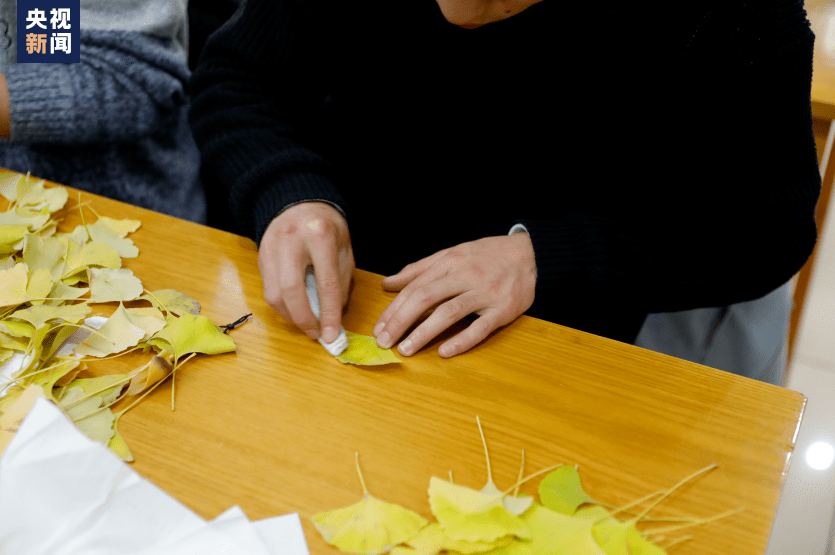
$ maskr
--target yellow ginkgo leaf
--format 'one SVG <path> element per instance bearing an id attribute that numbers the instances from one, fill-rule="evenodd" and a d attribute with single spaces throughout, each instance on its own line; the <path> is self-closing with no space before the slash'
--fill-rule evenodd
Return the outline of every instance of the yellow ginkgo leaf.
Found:
<path id="1" fill-rule="evenodd" d="M 2 171 L 0 174 L 0 194 L 7 199 L 10 203 L 15 201 L 17 197 L 17 184 L 25 177 L 21 174 L 16 172 L 6 171 Z"/>
<path id="2" fill-rule="evenodd" d="M 121 259 L 116 251 L 106 244 L 97 242 L 91 242 L 80 244 L 74 241 L 69 241 L 66 262 L 67 269 L 64 274 L 65 278 L 80 272 L 91 266 L 110 268 L 114 269 L 121 267 Z"/>
<path id="3" fill-rule="evenodd" d="M 0 321 L 0 331 L 15 337 L 23 337 L 27 338 L 31 337 L 35 329 L 31 323 L 25 322 L 18 322 L 11 320 Z"/>
<path id="4" fill-rule="evenodd" d="M 27 176 L 17 182 L 17 197 L 16 202 L 19 207 L 26 207 L 33 210 L 44 211 L 52 213 L 63 207 L 68 198 L 68 192 L 66 188 L 62 187 L 45 188 L 45 180 L 37 180 Z"/>
<path id="5" fill-rule="evenodd" d="M 115 416 L 109 408 L 101 408 L 106 406 L 101 395 L 88 395 L 80 386 L 72 386 L 61 396 L 58 402 L 70 420 L 74 422 L 78 428 L 90 438 L 107 446 L 114 434 L 113 423 Z"/>
<path id="6" fill-rule="evenodd" d="M 28 276 L 28 266 L 24 263 L 17 263 L 13 268 L 6 270 L 0 271 L 0 307 L 9 306 L 15 306 L 27 302 L 31 297 L 27 294 Z"/>
<path id="7" fill-rule="evenodd" d="M 158 355 L 154 355 L 150 361 L 141 367 L 134 373 L 129 385 L 126 395 L 134 395 L 139 393 L 163 379 L 172 372 L 173 367 L 170 360 Z"/>
<path id="8" fill-rule="evenodd" d="M 160 310 L 180 316 L 187 314 L 196 315 L 200 313 L 200 304 L 192 298 L 182 293 L 169 289 L 152 292 L 141 296 L 140 298 L 149 301 Z"/>
<path id="9" fill-rule="evenodd" d="M 509 545 L 515 539 L 511 536 L 502 537 L 493 542 L 470 542 L 451 538 L 446 535 L 438 523 L 430 523 L 419 531 L 417 535 L 406 543 L 420 555 L 434 555 L 443 550 L 450 551 L 466 555 L 489 552 L 495 549 Z"/>
<path id="10" fill-rule="evenodd" d="M 135 258 L 138 254 L 138 249 L 135 245 L 132 240 L 119 235 L 117 232 L 99 223 L 83 225 L 78 226 L 66 237 L 77 242 L 82 243 L 88 240 L 106 244 L 112 248 L 123 258 Z"/>
<path id="11" fill-rule="evenodd" d="M 75 350 L 76 355 L 85 356 L 101 357 L 120 352 L 128 348 L 136 346 L 144 337 L 146 333 L 144 329 L 132 323 L 124 306 L 120 305 L 111 316 L 97 331 L 86 338 Z"/>
<path id="12" fill-rule="evenodd" d="M 210 319 L 200 315 L 184 314 L 178 318 L 171 318 L 166 326 L 151 338 L 148 343 L 162 349 L 170 348 L 175 354 L 175 361 L 185 354 L 192 353 L 217 354 L 234 351 L 235 345 L 232 339 L 221 331 Z"/>
<path id="13" fill-rule="evenodd" d="M 474 542 L 492 542 L 501 537 L 511 535 L 524 539 L 530 539 L 530 531 L 527 525 L 520 517 L 513 514 L 504 507 L 502 501 L 503 494 L 485 494 L 467 487 L 434 477 L 430 478 L 429 497 L 430 506 L 444 533 L 451 538 Z"/>
<path id="14" fill-rule="evenodd" d="M 62 276 L 64 268 L 64 260 L 67 254 L 68 244 L 67 240 L 54 237 L 42 237 L 32 233 L 26 235 L 23 250 L 23 261 L 26 262 L 31 271 L 42 269 L 49 271 L 54 281 L 57 281 Z"/>
<path id="15" fill-rule="evenodd" d="M 13 245 L 15 245 L 21 241 L 26 235 L 29 229 L 27 225 L 18 225 L 0 224 L 0 249 L 2 249 L 6 252 L 13 252 L 17 250 Z"/>
<path id="16" fill-rule="evenodd" d="M 427 522 L 422 516 L 400 506 L 382 501 L 370 495 L 360 472 L 357 452 L 356 459 L 357 469 L 364 494 L 363 499 L 349 507 L 318 513 L 312 517 L 313 523 L 326 542 L 348 553 L 367 555 L 375 555 L 387 552 L 397 545 L 409 541 Z"/>
<path id="17" fill-rule="evenodd" d="M 3 404 L 2 411 L 0 415 L 0 456 L 4 452 L 6 448 L 11 441 L 20 425 L 33 406 L 36 400 L 45 396 L 42 387 L 34 385 L 26 388 L 20 393 L 9 398 L 7 402 Z"/>
<path id="18" fill-rule="evenodd" d="M 53 306 L 57 306 L 72 300 L 77 299 L 85 294 L 89 291 L 89 288 L 83 287 L 70 287 L 61 281 L 57 281 L 48 295 L 49 299 L 43 302 L 45 304 Z"/>
<path id="19" fill-rule="evenodd" d="M 125 219 L 115 219 L 105 216 L 100 216 L 94 225 L 106 227 L 111 230 L 120 238 L 126 237 L 128 233 L 134 232 L 141 226 L 141 222 L 137 220 Z"/>
<path id="20" fill-rule="evenodd" d="M 134 460 L 132 453 L 124 439 L 118 431 L 118 416 L 113 421 L 112 430 L 113 428 L 113 435 L 108 444 L 109 449 L 116 454 L 126 462 L 133 462 Z"/>
<path id="21" fill-rule="evenodd" d="M 31 271 L 27 288 L 27 293 L 31 298 L 31 304 L 43 304 L 45 299 L 49 294 L 53 287 L 54 281 L 49 271 L 45 269 L 39 269 Z"/>
<path id="22" fill-rule="evenodd" d="M 143 287 L 141 282 L 130 269 L 88 268 L 90 292 L 90 301 L 99 303 L 117 301 L 130 301 L 138 298 L 143 293 Z"/>
<path id="23" fill-rule="evenodd" d="M 55 320 L 76 323 L 80 323 L 93 309 L 86 303 L 80 303 L 78 304 L 57 306 L 41 305 L 32 306 L 26 309 L 19 309 L 9 317 L 27 321 L 37 329 L 44 327 L 47 323 Z"/>
<path id="24" fill-rule="evenodd" d="M 340 362 L 361 365 L 381 365 L 401 362 L 390 349 L 382 349 L 377 346 L 376 339 L 372 336 L 368 336 L 346 331 L 348 342 L 348 347 L 342 354 L 336 357 Z"/>

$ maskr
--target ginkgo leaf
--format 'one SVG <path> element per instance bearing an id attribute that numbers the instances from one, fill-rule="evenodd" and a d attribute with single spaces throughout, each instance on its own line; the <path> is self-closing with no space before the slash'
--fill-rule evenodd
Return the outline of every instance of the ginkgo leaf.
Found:
<path id="1" fill-rule="evenodd" d="M 33 231 L 40 229 L 51 219 L 49 214 L 36 213 L 32 214 L 21 214 L 16 210 L 12 210 L 0 213 L 0 224 L 5 225 L 21 225 L 26 226 L 28 230 Z"/>
<path id="2" fill-rule="evenodd" d="M 140 298 L 149 301 L 160 310 L 180 316 L 187 314 L 196 315 L 200 313 L 200 304 L 192 298 L 184 294 L 171 289 L 166 289 L 152 292 L 141 296 Z"/>
<path id="3" fill-rule="evenodd" d="M 544 507 L 565 515 L 573 515 L 579 506 L 585 503 L 594 503 L 595 501 L 583 490 L 578 473 L 575 467 L 568 465 L 563 465 L 550 473 L 540 482 L 539 489 L 540 501 Z"/>
<path id="4" fill-rule="evenodd" d="M 85 356 L 101 357 L 120 352 L 128 348 L 136 346 L 145 336 L 146 331 L 130 322 L 129 315 L 121 303 L 111 316 L 99 329 L 97 333 L 93 333 L 84 340 L 75 350 L 76 355 Z"/>
<path id="5" fill-rule="evenodd" d="M 29 342 L 20 338 L 9 335 L 0 331 L 0 349 L 7 350 L 20 351 L 24 351 Z"/>
<path id="6" fill-rule="evenodd" d="M 68 198 L 68 192 L 66 188 L 60 187 L 45 188 L 45 180 L 36 180 L 27 176 L 17 182 L 17 197 L 16 201 L 18 206 L 23 206 L 38 210 L 44 210 L 50 213 L 54 212 L 63 207 Z"/>
<path id="7" fill-rule="evenodd" d="M 126 462 L 133 462 L 134 460 L 132 453 L 124 439 L 118 431 L 118 417 L 113 420 L 112 430 L 113 428 L 113 435 L 108 444 L 109 449 L 116 454 Z"/>
<path id="8" fill-rule="evenodd" d="M 28 267 L 32 271 L 41 269 L 49 271 L 54 281 L 59 280 L 63 273 L 64 267 L 64 260 L 67 254 L 68 246 L 67 240 L 53 237 L 42 237 L 32 233 L 26 235 L 23 250 L 23 261 L 27 263 Z"/>
<path id="9" fill-rule="evenodd" d="M 68 388 L 65 394 L 59 399 L 58 403 L 67 415 L 86 436 L 107 446 L 114 434 L 113 423 L 115 416 L 109 408 L 104 408 L 102 397 L 96 395 L 88 396 L 81 387 L 76 386 Z"/>
<path id="10" fill-rule="evenodd" d="M 15 337 L 31 337 L 35 329 L 31 323 L 25 322 L 18 322 L 10 320 L 0 321 L 0 331 L 1 331 Z"/>
<path id="11" fill-rule="evenodd" d="M 505 508 L 514 515 L 518 516 L 525 512 L 530 506 L 533 501 L 533 497 L 526 497 L 504 496 L 495 484 L 492 477 L 492 472 L 489 454 L 486 441 L 478 414 L 476 418 L 482 442 L 485 455 L 487 470 L 487 481 L 480 493 L 487 495 L 502 495 L 502 503 Z M 521 478 L 521 469 L 520 471 L 520 480 Z"/>
<path id="12" fill-rule="evenodd" d="M 32 304 L 43 304 L 44 300 L 49 294 L 54 284 L 54 281 L 49 271 L 45 269 L 39 269 L 31 271 L 27 287 L 27 294 L 30 296 Z"/>
<path id="13" fill-rule="evenodd" d="M 26 415 L 29 413 L 36 400 L 44 397 L 44 392 L 42 388 L 38 386 L 32 386 L 26 388 L 20 393 L 9 400 L 9 402 L 3 404 L 3 411 L 0 415 L 0 454 L 1 456 L 13 438 Z"/>
<path id="14" fill-rule="evenodd" d="M 7 199 L 10 203 L 15 201 L 17 198 L 17 184 L 25 177 L 21 174 L 16 172 L 4 171 L 0 174 L 0 194 Z"/>
<path id="15" fill-rule="evenodd" d="M 163 379 L 170 374 L 173 368 L 171 362 L 156 354 L 150 361 L 141 367 L 133 376 L 130 382 L 126 395 L 134 395 L 139 393 Z"/>
<path id="16" fill-rule="evenodd" d="M 13 306 L 27 302 L 31 299 L 26 290 L 28 283 L 28 266 L 24 263 L 17 263 L 12 269 L 0 271 L 0 307 Z"/>
<path id="17" fill-rule="evenodd" d="M 113 269 L 121 267 L 121 259 L 116 251 L 106 244 L 97 242 L 91 242 L 80 244 L 74 241 L 69 241 L 66 259 L 67 270 L 63 276 L 67 277 L 71 276 L 91 266 L 103 267 Z"/>
<path id="18" fill-rule="evenodd" d="M 85 294 L 89 291 L 89 288 L 83 287 L 71 287 L 60 281 L 56 281 L 48 295 L 51 298 L 43 302 L 45 304 L 53 306 L 57 306 L 72 300 L 77 299 Z"/>
<path id="19" fill-rule="evenodd" d="M 117 232 L 101 224 L 95 223 L 94 224 L 82 225 L 77 226 L 73 232 L 67 235 L 68 238 L 77 242 L 82 243 L 89 240 L 106 244 L 119 254 L 123 258 L 135 258 L 138 254 L 138 249 L 135 245 L 132 240 L 119 235 Z"/>
<path id="20" fill-rule="evenodd" d="M 466 555 L 489 552 L 499 547 L 506 546 L 516 540 L 511 536 L 506 536 L 491 542 L 470 542 L 451 538 L 446 535 L 438 523 L 431 523 L 421 529 L 416 536 L 406 543 L 420 555 L 434 555 L 443 550 L 447 550 Z"/>
<path id="21" fill-rule="evenodd" d="M 29 229 L 27 225 L 18 225 L 0 224 L 0 247 L 10 247 L 21 241 L 26 235 Z M 5 252 L 12 252 L 17 248 Z"/>
<path id="22" fill-rule="evenodd" d="M 322 535 L 326 542 L 345 552 L 366 555 L 375 555 L 388 552 L 392 547 L 410 540 L 427 522 L 423 517 L 398 505 L 382 501 L 370 495 L 365 485 L 359 466 L 357 453 L 357 468 L 364 494 L 363 499 L 349 507 L 318 513 L 312 517 L 313 524 Z"/>
<path id="23" fill-rule="evenodd" d="M 89 268 L 89 273 L 90 301 L 100 303 L 116 301 L 130 301 L 139 297 L 143 291 L 142 283 L 129 269 Z"/>
<path id="24" fill-rule="evenodd" d="M 161 349 L 170 348 L 175 354 L 175 359 L 179 359 L 182 355 L 192 353 L 217 354 L 234 351 L 236 347 L 232 339 L 221 331 L 210 319 L 200 315 L 184 314 L 178 318 L 172 318 L 165 327 L 154 335 L 148 342 Z"/>
<path id="25" fill-rule="evenodd" d="M 115 219 L 105 216 L 100 216 L 94 225 L 106 227 L 115 233 L 118 237 L 122 238 L 126 237 L 128 233 L 134 232 L 141 226 L 141 222 L 137 220 L 125 219 Z"/>
<path id="26" fill-rule="evenodd" d="M 372 336 L 368 336 L 346 331 L 348 342 L 348 347 L 344 352 L 336 357 L 340 362 L 362 365 L 381 365 L 401 362 L 390 349 L 382 349 L 377 346 L 376 339 Z"/>
<path id="27" fill-rule="evenodd" d="M 30 323 L 37 329 L 44 327 L 47 322 L 57 320 L 74 323 L 80 323 L 93 309 L 86 303 L 80 303 L 78 304 L 57 306 L 41 305 L 37 305 L 15 311 L 10 317 L 20 319 Z"/>
<path id="28" fill-rule="evenodd" d="M 502 494 L 485 494 L 467 487 L 431 477 L 428 491 L 431 510 L 440 524 L 445 534 L 452 538 L 474 542 L 478 541 L 491 542 L 504 536 L 511 535 L 525 539 L 530 537 L 530 531 L 526 523 L 519 517 L 508 511 L 502 504 Z"/>
<path id="29" fill-rule="evenodd" d="M 142 307 L 138 308 L 131 308 L 127 309 L 127 318 L 133 324 L 145 330 L 145 334 L 142 341 L 146 341 L 158 332 L 163 329 L 168 322 L 161 312 L 154 307 Z"/>

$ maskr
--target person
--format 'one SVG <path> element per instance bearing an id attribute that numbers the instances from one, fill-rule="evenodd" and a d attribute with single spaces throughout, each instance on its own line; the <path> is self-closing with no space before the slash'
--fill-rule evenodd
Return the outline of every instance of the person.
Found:
<path id="1" fill-rule="evenodd" d="M 476 0 L 341 3 L 324 0 L 245 0 L 232 18 L 209 39 L 193 75 L 192 128 L 209 174 L 207 197 L 227 210 L 222 224 L 257 241 L 266 302 L 313 338 L 335 339 L 354 266 L 386 275 L 382 286 L 398 293 L 373 327 L 378 344 L 410 356 L 457 321 L 475 313 L 476 319 L 437 348 L 441 357 L 460 355 L 523 313 L 632 344 L 648 314 L 722 306 L 761 298 L 785 284 L 803 265 L 816 241 L 814 210 L 820 186 L 811 125 L 810 94 L 812 35 L 801 1 L 725 2 L 720 5 L 582 3 Z M 321 298 L 321 324 L 311 314 L 304 292 L 305 267 L 314 267 Z"/>
<path id="2" fill-rule="evenodd" d="M 4 41 L 0 41 L 0 166 L 202 224 L 206 221 L 205 193 L 198 177 L 200 157 L 187 122 L 189 69 L 187 65 L 188 31 L 184 0 L 81 0 L 80 5 L 80 63 L 17 63 L 17 14 L 15 2 L 0 2 L 0 29 L 4 29 Z"/>

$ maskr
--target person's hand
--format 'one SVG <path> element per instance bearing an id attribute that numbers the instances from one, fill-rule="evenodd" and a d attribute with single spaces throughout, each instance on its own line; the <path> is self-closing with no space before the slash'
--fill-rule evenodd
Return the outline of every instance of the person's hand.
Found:
<path id="1" fill-rule="evenodd" d="M 486 338 L 492 331 L 514 320 L 529 308 L 534 300 L 536 280 L 536 267 L 533 248 L 527 233 L 517 233 L 512 235 L 485 238 L 446 249 L 405 267 L 398 273 L 383 280 L 383 288 L 400 292 L 380 316 L 373 332 L 380 347 L 389 349 L 426 310 L 438 305 L 429 317 L 412 331 L 406 339 L 399 344 L 398 351 L 405 356 L 410 356 L 451 325 L 472 313 L 480 315 L 467 328 L 442 344 L 438 351 L 441 357 L 450 357 L 465 352 Z"/>
<path id="2" fill-rule="evenodd" d="M 265 300 L 283 317 L 297 326 L 313 339 L 318 339 L 321 335 L 328 344 L 336 339 L 340 331 L 342 309 L 347 302 L 351 279 L 355 265 L 347 223 L 339 211 L 329 204 L 321 202 L 303 202 L 286 209 L 270 223 L 260 243 L 258 260 L 263 282 Z M 316 319 L 310 307 L 305 286 L 305 267 L 313 265 L 320 303 L 320 324 Z"/>
<path id="3" fill-rule="evenodd" d="M 519 13 L 542 0 L 436 0 L 444 16 L 449 22 L 464 28 L 476 28 L 489 23 L 501 21 Z"/>

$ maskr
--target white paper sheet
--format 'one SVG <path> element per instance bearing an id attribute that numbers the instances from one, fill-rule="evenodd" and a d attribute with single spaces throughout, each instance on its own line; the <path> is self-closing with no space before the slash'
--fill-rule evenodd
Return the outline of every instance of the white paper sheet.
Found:
<path id="1" fill-rule="evenodd" d="M 309 555 L 298 514 L 262 520 L 253 525 L 240 508 L 234 507 L 212 521 L 207 522 L 156 486 L 140 476 L 104 446 L 86 437 L 49 401 L 39 398 L 0 460 L 0 555 L 111 555 L 115 553 L 122 555 Z"/>

